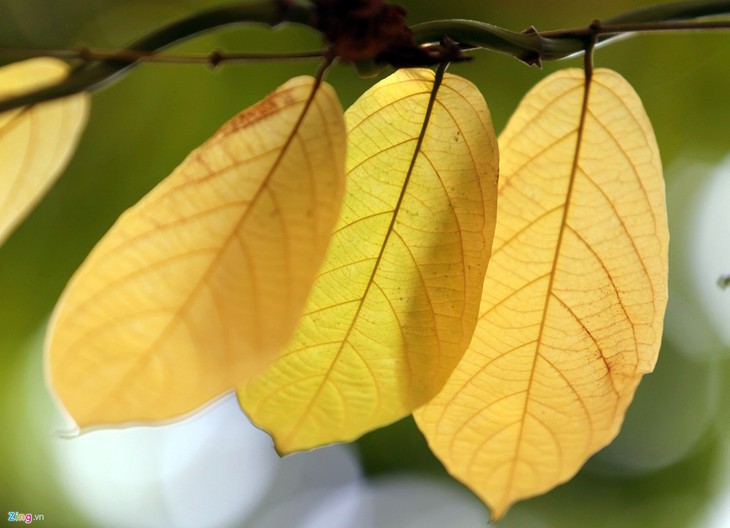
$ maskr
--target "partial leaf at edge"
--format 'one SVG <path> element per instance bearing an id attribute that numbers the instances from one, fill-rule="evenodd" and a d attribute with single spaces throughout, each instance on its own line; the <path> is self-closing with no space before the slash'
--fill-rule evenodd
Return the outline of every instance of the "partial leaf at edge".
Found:
<path id="1" fill-rule="evenodd" d="M 88 94 L 78 94 L 55 101 L 22 108 L 0 114 L 0 245 L 4 242 L 14 229 L 35 205 L 63 170 L 74 152 L 86 123 L 90 99 Z M 64 78 L 69 70 L 68 65 L 62 61 L 48 58 L 38 58 L 7 65 L 0 69 L 0 100 L 51 84 Z"/>
<path id="2" fill-rule="evenodd" d="M 642 374 L 652 371 L 659 350 L 667 292 L 667 255 L 668 237 L 664 185 L 656 139 L 638 96 L 621 76 L 605 69 L 594 73 L 580 145 L 579 125 L 585 85 L 583 71 L 574 69 L 557 72 L 539 84 L 525 97 L 500 138 L 501 170 L 497 229 L 474 340 L 442 392 L 414 414 L 432 449 L 449 470 L 487 503 L 496 521 L 515 501 L 544 492 L 572 477 L 589 456 L 615 438 Z"/>
<path id="3" fill-rule="evenodd" d="M 240 403 L 253 422 L 273 435 L 278 452 L 286 453 L 350 439 L 403 417 L 436 394 L 468 345 L 476 319 L 483 279 L 489 257 L 495 219 L 498 164 L 496 140 L 485 101 L 475 86 L 458 76 L 446 75 L 437 95 L 422 144 L 418 146 L 435 78 L 431 70 L 400 70 L 370 89 L 345 113 L 348 129 L 348 184 L 341 217 L 297 331 L 286 352 L 263 375 L 238 388 Z"/>
<path id="4" fill-rule="evenodd" d="M 339 212 L 344 189 L 345 133 L 343 113 L 335 92 L 327 85 L 320 86 L 298 129 L 291 135 L 315 84 L 311 77 L 297 77 L 231 120 L 136 205 L 122 215 L 73 277 L 56 309 L 47 338 L 48 369 L 52 388 L 80 427 L 173 419 L 199 407 L 257 373 L 280 353 L 294 330 L 313 279 L 325 253 L 331 231 Z"/>

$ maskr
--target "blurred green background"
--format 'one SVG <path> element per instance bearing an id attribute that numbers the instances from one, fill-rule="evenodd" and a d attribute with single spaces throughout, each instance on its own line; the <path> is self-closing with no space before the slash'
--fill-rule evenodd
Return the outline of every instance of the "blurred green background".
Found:
<path id="1" fill-rule="evenodd" d="M 730 273 L 730 187 L 721 183 L 730 180 L 730 35 L 730 31 L 639 36 L 597 50 L 596 66 L 613 68 L 625 76 L 639 93 L 653 122 L 666 171 L 671 232 L 670 299 L 664 343 L 656 372 L 642 382 L 619 439 L 592 459 L 573 480 L 546 495 L 517 505 L 499 527 L 730 527 L 730 291 L 722 292 L 715 284 L 719 273 Z M 42 381 L 41 330 L 68 278 L 121 212 L 138 200 L 225 121 L 294 75 L 315 72 L 316 63 L 224 65 L 215 71 L 196 65 L 143 65 L 117 83 L 95 94 L 89 123 L 75 158 L 54 188 L 0 250 L 0 476 L 0 511 L 43 513 L 46 526 L 140 526 L 131 512 L 114 523 L 92 516 L 70 488 L 89 484 L 66 466 L 54 444 L 75 441 L 58 439 L 52 404 Z M 215 3 L 198 0 L 0 0 L 0 47 L 118 47 L 167 21 Z M 579 26 L 654 2 L 631 0 L 607 2 L 517 0 L 509 3 L 484 0 L 445 2 L 403 1 L 412 23 L 440 18 L 475 18 L 518 31 L 531 25 L 542 30 Z M 430 453 L 410 418 L 389 427 L 367 435 L 346 453 L 359 462 L 358 478 L 368 485 L 402 474 L 441 486 L 478 513 L 476 522 L 455 512 L 451 527 L 485 525 L 487 517 L 469 494 L 451 480 Z M 480 87 L 490 106 L 498 133 L 525 92 L 536 82 L 558 68 L 581 65 L 578 59 L 545 64 L 543 69 L 530 68 L 509 57 L 481 51 L 470 63 L 452 65 L 450 71 L 468 77 Z M 193 40 L 174 49 L 189 52 L 315 49 L 320 39 L 313 31 L 292 27 L 272 29 L 243 26 Z M 374 81 L 359 79 L 348 65 L 340 65 L 328 76 L 346 107 Z M 201 522 L 200 526 L 280 526 L 274 522 L 246 520 L 242 514 L 235 520 Z M 115 480 L 114 464 L 99 467 L 98 488 Z M 280 478 L 265 486 L 270 505 L 285 486 Z M 351 526 L 331 515 L 328 521 L 311 521 L 307 526 Z M 374 526 L 389 526 L 386 521 L 371 520 Z M 289 495 L 281 501 L 306 500 Z"/>

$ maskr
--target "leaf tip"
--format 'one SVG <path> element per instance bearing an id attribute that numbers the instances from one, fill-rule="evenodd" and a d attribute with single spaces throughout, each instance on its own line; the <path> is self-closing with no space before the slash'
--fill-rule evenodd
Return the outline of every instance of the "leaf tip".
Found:
<path id="1" fill-rule="evenodd" d="M 487 506 L 489 511 L 489 518 L 488 523 L 491 527 L 495 525 L 502 520 L 503 520 L 513 503 L 512 502 L 505 504 L 495 505 L 494 503 L 484 500 Z"/>

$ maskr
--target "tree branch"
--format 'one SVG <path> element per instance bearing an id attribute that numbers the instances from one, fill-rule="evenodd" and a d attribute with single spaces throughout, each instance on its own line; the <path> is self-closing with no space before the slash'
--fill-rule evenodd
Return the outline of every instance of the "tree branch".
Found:
<path id="1" fill-rule="evenodd" d="M 69 76 L 58 84 L 12 98 L 0 101 L 0 112 L 99 88 L 117 77 L 141 61 L 204 63 L 214 67 L 224 61 L 243 60 L 272 60 L 320 58 L 327 53 L 319 51 L 287 54 L 242 54 L 214 52 L 206 56 L 174 55 L 158 55 L 161 51 L 176 43 L 210 30 L 241 23 L 260 23 L 273 26 L 286 22 L 301 24 L 318 29 L 317 8 L 325 0 L 259 0 L 215 8 L 184 18 L 151 33 L 122 50 L 111 54 L 84 49 L 72 51 L 57 50 L 55 56 L 82 59 L 84 63 L 74 68 Z M 518 33 L 485 23 L 467 20 L 440 20 L 412 26 L 413 40 L 420 46 L 442 42 L 445 37 L 457 43 L 456 55 L 434 54 L 436 63 L 457 60 L 459 49 L 487 49 L 511 55 L 528 64 L 540 64 L 542 60 L 556 60 L 582 53 L 586 50 L 590 39 L 596 38 L 597 43 L 605 42 L 617 36 L 642 32 L 730 29 L 730 21 L 690 20 L 695 18 L 730 14 L 730 0 L 691 2 L 652 6 L 617 16 L 602 22 L 596 21 L 591 26 L 557 31 L 539 32 L 533 28 Z M 54 55 L 54 50 L 39 50 L 45 55 Z M 404 59 L 404 63 L 395 65 L 405 67 L 414 65 Z M 424 50 L 411 44 L 414 51 Z M 8 54 L 19 50 L 4 50 Z"/>

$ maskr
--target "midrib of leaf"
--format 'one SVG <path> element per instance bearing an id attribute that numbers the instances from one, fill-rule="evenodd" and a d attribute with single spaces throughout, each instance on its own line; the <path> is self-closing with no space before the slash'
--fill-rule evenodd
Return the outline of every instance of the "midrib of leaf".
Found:
<path id="1" fill-rule="evenodd" d="M 318 75 L 299 116 L 267 174 L 249 202 L 249 206 L 221 245 L 218 257 L 229 245 L 241 226 L 246 220 L 250 211 L 264 191 L 268 188 L 268 184 L 288 150 L 313 102 L 322 81 L 322 77 Z M 193 287 L 174 315 L 161 331 L 147 350 L 152 349 L 166 338 L 180 319 L 180 314 L 184 313 L 203 285 L 207 283 L 217 264 L 219 258 L 213 258 L 205 270 L 200 280 Z M 151 358 L 151 354 L 144 354 L 139 356 L 132 366 L 112 389 L 107 395 L 107 399 L 112 398 L 120 393 L 126 386 L 128 381 L 138 372 L 145 367 Z M 99 404 L 93 408 L 93 413 L 97 413 L 105 405 L 105 401 L 100 400 Z"/>
<path id="2" fill-rule="evenodd" d="M 572 194 L 578 168 L 588 106 L 593 68 L 587 67 L 585 71 L 583 96 L 576 137 L 576 144 L 566 193 L 564 209 L 559 228 L 555 251 L 549 277 L 541 319 L 536 342 L 536 346 L 525 396 L 525 401 L 519 426 L 518 436 L 507 482 L 505 487 L 503 503 L 510 494 L 523 441 L 524 427 L 531 396 L 531 391 L 538 359 L 543 342 L 543 336 L 549 304 L 553 296 L 552 292 L 565 231 L 567 227 L 567 220 L 570 208 Z M 553 367 L 556 372 L 560 371 Z"/>
<path id="3" fill-rule="evenodd" d="M 418 157 L 421 152 L 421 147 L 426 133 L 438 92 L 442 82 L 446 67 L 440 66 L 437 70 L 434 78 L 433 85 L 422 124 L 400 194 L 393 210 L 392 218 L 387 230 L 367 284 L 346 332 L 339 344 L 337 351 L 334 356 L 315 392 L 296 423 L 284 439 L 287 440 L 296 434 L 306 419 L 315 403 L 318 399 L 324 386 L 328 380 L 336 363 L 337 363 L 344 346 L 348 341 L 351 333 L 356 325 L 361 311 L 375 278 L 381 261 L 388 244 L 390 237 L 394 231 L 394 227 Z"/>

